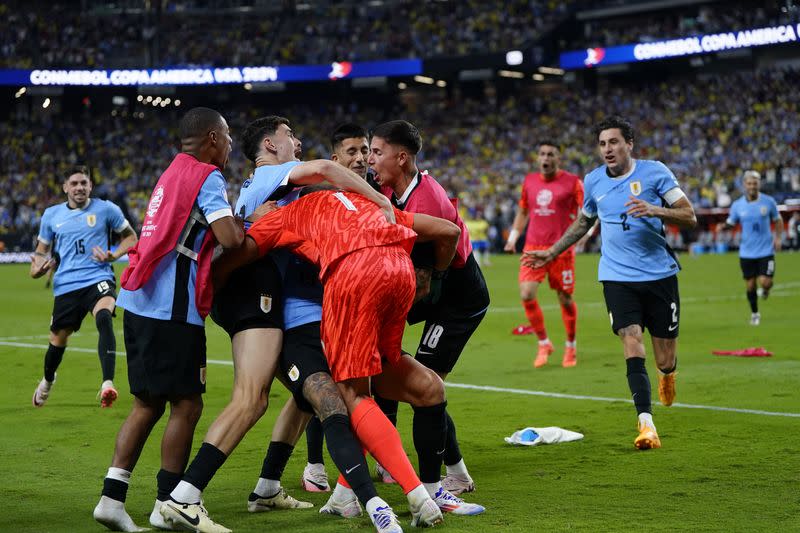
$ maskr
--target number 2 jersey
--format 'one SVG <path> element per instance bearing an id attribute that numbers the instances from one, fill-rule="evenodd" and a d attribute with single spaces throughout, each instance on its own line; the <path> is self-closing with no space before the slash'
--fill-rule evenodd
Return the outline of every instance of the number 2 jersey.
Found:
<path id="1" fill-rule="evenodd" d="M 590 218 L 598 217 L 601 225 L 601 256 L 598 268 L 598 281 L 621 281 L 636 282 L 658 280 L 677 274 L 681 267 L 666 243 L 663 221 L 656 217 L 635 218 L 626 214 L 629 208 L 625 204 L 635 197 L 657 206 L 673 204 L 684 196 L 673 173 L 662 162 L 647 160 L 633 160 L 631 170 L 622 176 L 612 177 L 608 175 L 606 164 L 588 173 L 584 180 L 585 197 L 582 212 Z"/>
<path id="2" fill-rule="evenodd" d="M 43 244 L 50 245 L 53 255 L 59 257 L 59 263 L 53 279 L 54 295 L 57 296 L 86 287 L 101 281 L 114 279 L 114 271 L 109 263 L 95 261 L 92 255 L 92 249 L 97 245 L 105 251 L 110 247 L 110 231 L 120 233 L 129 225 L 120 208 L 112 202 L 90 198 L 85 208 L 70 208 L 67 202 L 48 207 L 42 216 L 38 238 Z"/>

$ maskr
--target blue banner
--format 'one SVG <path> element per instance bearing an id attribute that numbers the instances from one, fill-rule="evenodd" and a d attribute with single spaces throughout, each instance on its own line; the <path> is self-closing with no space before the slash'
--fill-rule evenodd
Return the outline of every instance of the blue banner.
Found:
<path id="1" fill-rule="evenodd" d="M 796 24 L 727 32 L 651 42 L 647 42 L 610 47 L 600 47 L 562 53 L 560 57 L 560 67 L 569 70 L 617 64 L 638 62 L 739 49 L 796 42 L 800 33 L 800 24 Z"/>
<path id="2" fill-rule="evenodd" d="M 334 80 L 381 76 L 406 76 L 422 74 L 422 61 L 417 59 L 363 62 L 334 62 L 330 64 L 320 65 L 259 66 L 245 67 L 144 69 L 103 69 L 91 70 L 69 69 L 39 69 L 33 70 L 11 69 L 0 69 L 0 85 L 31 86 L 128 86 L 151 85 L 203 85 Z"/>

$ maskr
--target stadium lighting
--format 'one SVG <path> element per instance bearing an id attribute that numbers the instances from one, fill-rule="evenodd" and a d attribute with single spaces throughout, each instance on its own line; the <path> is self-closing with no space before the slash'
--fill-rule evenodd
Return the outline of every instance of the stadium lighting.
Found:
<path id="1" fill-rule="evenodd" d="M 146 103 L 151 103 L 153 101 L 153 97 L 151 96 L 147 96 L 145 100 Z"/>
<path id="2" fill-rule="evenodd" d="M 414 76 L 414 81 L 421 83 L 430 85 L 434 84 L 435 79 L 425 76 L 418 75 Z"/>
<path id="3" fill-rule="evenodd" d="M 399 82 L 397 86 L 399 90 L 404 90 L 407 88 L 407 84 L 403 82 Z"/>
<path id="4" fill-rule="evenodd" d="M 19 98 L 26 93 L 27 90 L 26 87 L 21 87 L 15 94 L 15 98 Z"/>
<path id="5" fill-rule="evenodd" d="M 522 64 L 524 57 L 522 51 L 518 50 L 514 50 L 506 52 L 506 63 L 511 66 L 514 66 Z"/>
<path id="6" fill-rule="evenodd" d="M 153 104 L 154 106 L 160 104 L 160 103 L 162 100 L 160 96 L 158 97 L 157 97 L 153 100 Z"/>
<path id="7" fill-rule="evenodd" d="M 171 99 L 168 97 L 164 99 L 164 101 L 165 105 L 169 105 L 171 103 Z"/>
<path id="8" fill-rule="evenodd" d="M 522 72 L 505 70 L 500 70 L 499 72 L 498 70 L 498 75 L 502 77 L 509 78 L 522 79 L 524 78 L 524 74 Z"/>
<path id="9" fill-rule="evenodd" d="M 532 75 L 532 79 L 536 81 L 543 81 L 545 78 L 545 76 L 541 74 L 537 73 Z"/>
<path id="10" fill-rule="evenodd" d="M 447 82 L 443 80 L 437 80 L 436 83 L 437 87 L 443 88 L 447 86 Z"/>
<path id="11" fill-rule="evenodd" d="M 137 96 L 137 100 L 138 102 L 142 102 L 144 98 L 141 94 Z"/>
<path id="12" fill-rule="evenodd" d="M 542 66 L 538 68 L 538 69 L 540 73 L 547 74 L 563 76 L 565 73 L 564 69 L 558 68 Z"/>
<path id="13" fill-rule="evenodd" d="M 46 97 L 42 104 L 42 108 L 46 109 L 47 108 L 50 106 L 51 101 L 49 97 L 47 99 Z"/>
<path id="14" fill-rule="evenodd" d="M 174 103 L 175 106 L 179 106 L 181 105 L 181 101 L 178 99 L 176 99 Z"/>
<path id="15" fill-rule="evenodd" d="M 251 83 L 245 83 L 244 85 L 244 89 L 248 91 L 252 90 L 253 86 Z"/>

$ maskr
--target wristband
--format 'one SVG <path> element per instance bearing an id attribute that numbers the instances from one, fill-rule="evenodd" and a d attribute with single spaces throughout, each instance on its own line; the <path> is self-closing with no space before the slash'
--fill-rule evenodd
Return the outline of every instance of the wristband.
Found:
<path id="1" fill-rule="evenodd" d="M 509 236 L 507 242 L 510 243 L 515 243 L 518 238 L 519 238 L 520 234 L 520 233 L 517 229 L 513 228 L 512 228 L 509 234 Z"/>

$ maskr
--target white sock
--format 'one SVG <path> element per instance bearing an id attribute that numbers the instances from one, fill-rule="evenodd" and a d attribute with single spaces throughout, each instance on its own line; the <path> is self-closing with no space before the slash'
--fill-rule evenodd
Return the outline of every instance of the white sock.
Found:
<path id="1" fill-rule="evenodd" d="M 406 495 L 410 505 L 413 509 L 419 508 L 423 502 L 430 498 L 430 495 L 423 484 L 421 484 L 406 494 Z"/>
<path id="2" fill-rule="evenodd" d="M 550 339 L 546 337 L 545 339 L 542 339 L 538 341 L 539 346 L 544 345 L 551 344 L 551 343 Z"/>
<path id="3" fill-rule="evenodd" d="M 452 475 L 468 478 L 470 477 L 466 466 L 463 459 L 453 465 L 445 465 L 447 474 Z"/>
<path id="4" fill-rule="evenodd" d="M 332 500 L 340 502 L 349 501 L 356 498 L 354 491 L 350 488 L 349 488 L 337 483 L 332 493 Z"/>
<path id="5" fill-rule="evenodd" d="M 568 348 L 576 348 L 577 343 L 575 342 L 577 341 L 565 341 L 565 346 Z"/>
<path id="6" fill-rule="evenodd" d="M 371 518 L 376 511 L 378 507 L 389 507 L 388 503 L 381 498 L 377 496 L 371 498 L 366 504 L 366 510 Z"/>
<path id="7" fill-rule="evenodd" d="M 201 498 L 201 490 L 187 482 L 182 480 L 169 495 L 175 502 L 194 504 L 199 503 Z"/>
<path id="8" fill-rule="evenodd" d="M 638 415 L 638 419 L 640 424 L 644 424 L 649 426 L 655 429 L 655 424 L 654 426 L 652 415 L 651 413 L 646 413 L 646 412 Z"/>
<path id="9" fill-rule="evenodd" d="M 280 480 L 275 480 L 263 478 L 259 478 L 254 492 L 261 497 L 270 497 L 275 495 L 279 492 L 281 488 L 281 484 Z"/>
<path id="10" fill-rule="evenodd" d="M 441 483 L 437 481 L 438 482 L 430 483 L 423 483 L 423 485 L 428 493 L 431 497 L 431 498 L 435 497 L 441 487 Z"/>

